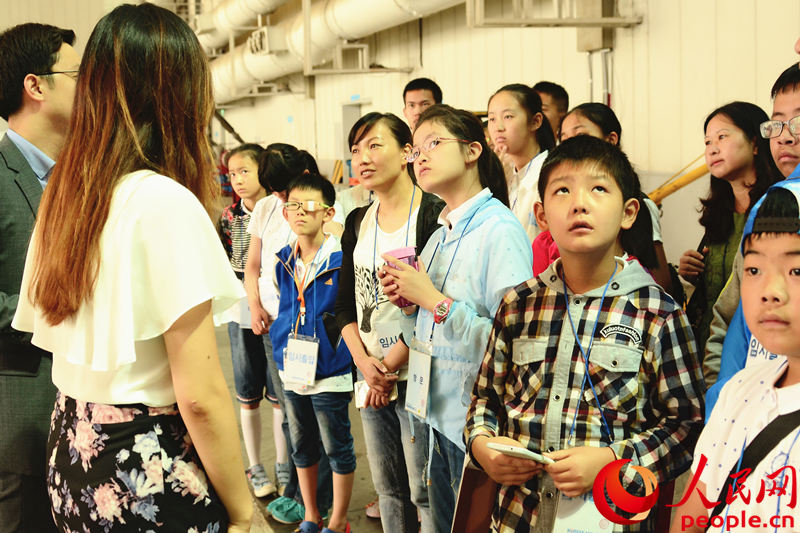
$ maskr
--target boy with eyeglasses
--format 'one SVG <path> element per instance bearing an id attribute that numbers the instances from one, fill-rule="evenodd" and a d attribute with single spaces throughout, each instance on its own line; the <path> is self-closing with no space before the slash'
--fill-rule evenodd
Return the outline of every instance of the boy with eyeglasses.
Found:
<path id="1" fill-rule="evenodd" d="M 711 325 L 711 333 L 706 348 L 706 355 L 703 365 L 707 383 L 714 383 L 706 393 L 706 420 L 710 415 L 723 385 L 737 372 L 753 361 L 771 360 L 777 357 L 764 347 L 761 342 L 752 335 L 744 319 L 740 301 L 740 285 L 742 273 L 742 255 L 737 254 L 730 279 L 714 306 L 714 318 Z M 770 120 L 761 124 L 761 135 L 770 139 L 771 154 L 781 173 L 789 180 L 800 178 L 800 64 L 794 63 L 781 74 L 772 87 L 773 111 Z"/>
<path id="2" fill-rule="evenodd" d="M 350 529 L 346 516 L 351 494 L 356 463 L 348 411 L 353 385 L 351 370 L 352 359 L 345 343 L 341 341 L 333 313 L 338 289 L 342 258 L 341 244 L 336 236 L 323 233 L 323 225 L 334 217 L 335 193 L 333 184 L 314 173 L 302 175 L 289 184 L 283 214 L 297 238 L 296 244 L 286 246 L 278 252 L 275 273 L 276 287 L 280 296 L 278 314 L 270 329 L 273 351 L 285 392 L 285 403 L 293 449 L 292 453 L 305 506 L 304 520 L 297 530 L 301 533 L 336 532 L 349 533 Z M 328 525 L 324 528 L 316 500 L 317 474 L 320 452 L 318 443 L 321 438 L 333 472 L 333 506 Z"/>

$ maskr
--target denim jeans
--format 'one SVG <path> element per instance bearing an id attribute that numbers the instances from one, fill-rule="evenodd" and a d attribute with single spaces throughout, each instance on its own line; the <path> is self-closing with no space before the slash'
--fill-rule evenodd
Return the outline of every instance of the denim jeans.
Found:
<path id="1" fill-rule="evenodd" d="M 449 533 L 451 529 L 457 496 L 463 470 L 465 455 L 459 448 L 444 435 L 433 429 L 431 432 L 433 440 L 433 451 L 431 455 L 429 496 L 435 531 L 439 533 Z"/>
<path id="2" fill-rule="evenodd" d="M 421 517 L 421 533 L 433 533 L 433 524 L 428 499 L 428 488 L 426 484 L 424 474 L 428 449 L 428 426 L 405 410 L 405 401 L 407 382 L 398 382 L 398 398 L 383 409 L 361 408 L 361 415 L 368 458 L 374 487 L 378 495 L 383 533 L 418 533 L 417 509 Z"/>
<path id="3" fill-rule="evenodd" d="M 294 451 L 292 459 L 298 468 L 307 468 L 315 465 L 320 461 L 321 454 L 317 443 L 321 438 L 333 472 L 342 475 L 353 473 L 356 467 L 353 438 L 350 429 L 348 407 L 352 396 L 350 392 L 323 392 L 315 394 L 303 395 L 290 391 L 285 391 L 287 413 Z"/>
<path id="4" fill-rule="evenodd" d="M 289 428 L 284 391 L 277 365 L 274 359 L 271 340 L 267 333 L 262 336 L 266 354 L 269 376 L 275 386 L 275 394 L 283 414 L 282 430 L 286 441 L 291 469 L 290 479 L 284 490 L 284 496 L 303 504 L 302 495 L 299 487 L 297 475 L 294 463 L 292 459 L 293 451 Z M 317 499 L 318 507 L 322 513 L 331 508 L 333 499 L 332 473 L 327 456 L 324 452 L 323 445 L 320 439 L 319 446 L 322 453 L 320 458 L 317 482 Z"/>
<path id="5" fill-rule="evenodd" d="M 237 322 L 229 322 L 228 327 L 235 387 L 237 398 L 241 404 L 250 405 L 259 403 L 263 397 L 275 398 L 274 387 L 268 373 L 265 346 L 259 335 L 255 335 L 251 329 L 242 328 Z"/>

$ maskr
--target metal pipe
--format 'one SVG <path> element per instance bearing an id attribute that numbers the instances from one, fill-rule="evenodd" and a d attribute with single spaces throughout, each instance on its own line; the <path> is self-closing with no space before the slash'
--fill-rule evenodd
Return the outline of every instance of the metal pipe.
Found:
<path id="1" fill-rule="evenodd" d="M 246 32 L 246 27 L 253 24 L 259 15 L 271 12 L 284 4 L 288 0 L 226 0 L 208 13 L 196 18 L 198 23 L 197 28 L 198 40 L 207 50 L 224 46 L 228 41 L 230 36 L 236 36 Z"/>
<path id="2" fill-rule="evenodd" d="M 355 40 L 443 10 L 463 2 L 463 0 L 327 0 L 313 3 L 308 15 L 310 22 L 310 58 L 305 58 L 304 14 L 299 12 L 281 22 L 277 32 L 285 36 L 288 52 L 254 55 L 245 44 L 239 46 L 210 63 L 216 102 L 226 102 L 236 99 L 242 91 L 260 82 L 270 80 L 303 70 L 305 60 L 314 65 L 325 58 L 341 39 Z"/>

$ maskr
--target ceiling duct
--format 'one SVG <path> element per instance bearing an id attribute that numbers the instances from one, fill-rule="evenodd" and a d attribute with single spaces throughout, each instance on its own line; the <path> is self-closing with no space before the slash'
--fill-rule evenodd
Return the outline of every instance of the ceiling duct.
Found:
<path id="1" fill-rule="evenodd" d="M 196 19 L 196 31 L 198 39 L 206 50 L 211 50 L 228 44 L 230 36 L 242 35 L 255 22 L 259 15 L 271 13 L 288 0 L 227 0 L 209 12 L 199 15 Z"/>
<path id="2" fill-rule="evenodd" d="M 319 0 L 313 4 L 310 15 L 312 63 L 320 63 L 341 40 L 355 40 L 433 14 L 461 3 L 465 0 Z M 218 57 L 211 63 L 215 100 L 220 104 L 240 97 L 251 87 L 259 83 L 297 72 L 303 71 L 304 46 L 303 12 L 299 12 L 275 26 L 260 30 L 272 34 L 267 47 L 257 46 L 249 40 L 228 53 Z M 263 44 L 264 36 L 259 34 L 258 38 Z"/>

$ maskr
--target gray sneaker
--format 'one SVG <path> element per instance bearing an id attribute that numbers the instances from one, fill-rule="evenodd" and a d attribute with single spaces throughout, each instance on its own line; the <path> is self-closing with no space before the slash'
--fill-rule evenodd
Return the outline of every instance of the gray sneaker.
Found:
<path id="1" fill-rule="evenodd" d="M 255 496 L 260 498 L 268 496 L 275 493 L 277 489 L 274 483 L 269 478 L 264 468 L 261 464 L 257 464 L 246 469 L 246 474 Z"/>
<path id="2" fill-rule="evenodd" d="M 291 464 L 288 462 L 284 463 L 275 463 L 275 472 L 276 480 L 278 488 L 277 490 L 279 496 L 283 496 L 286 485 L 289 483 L 291 474 Z"/>

